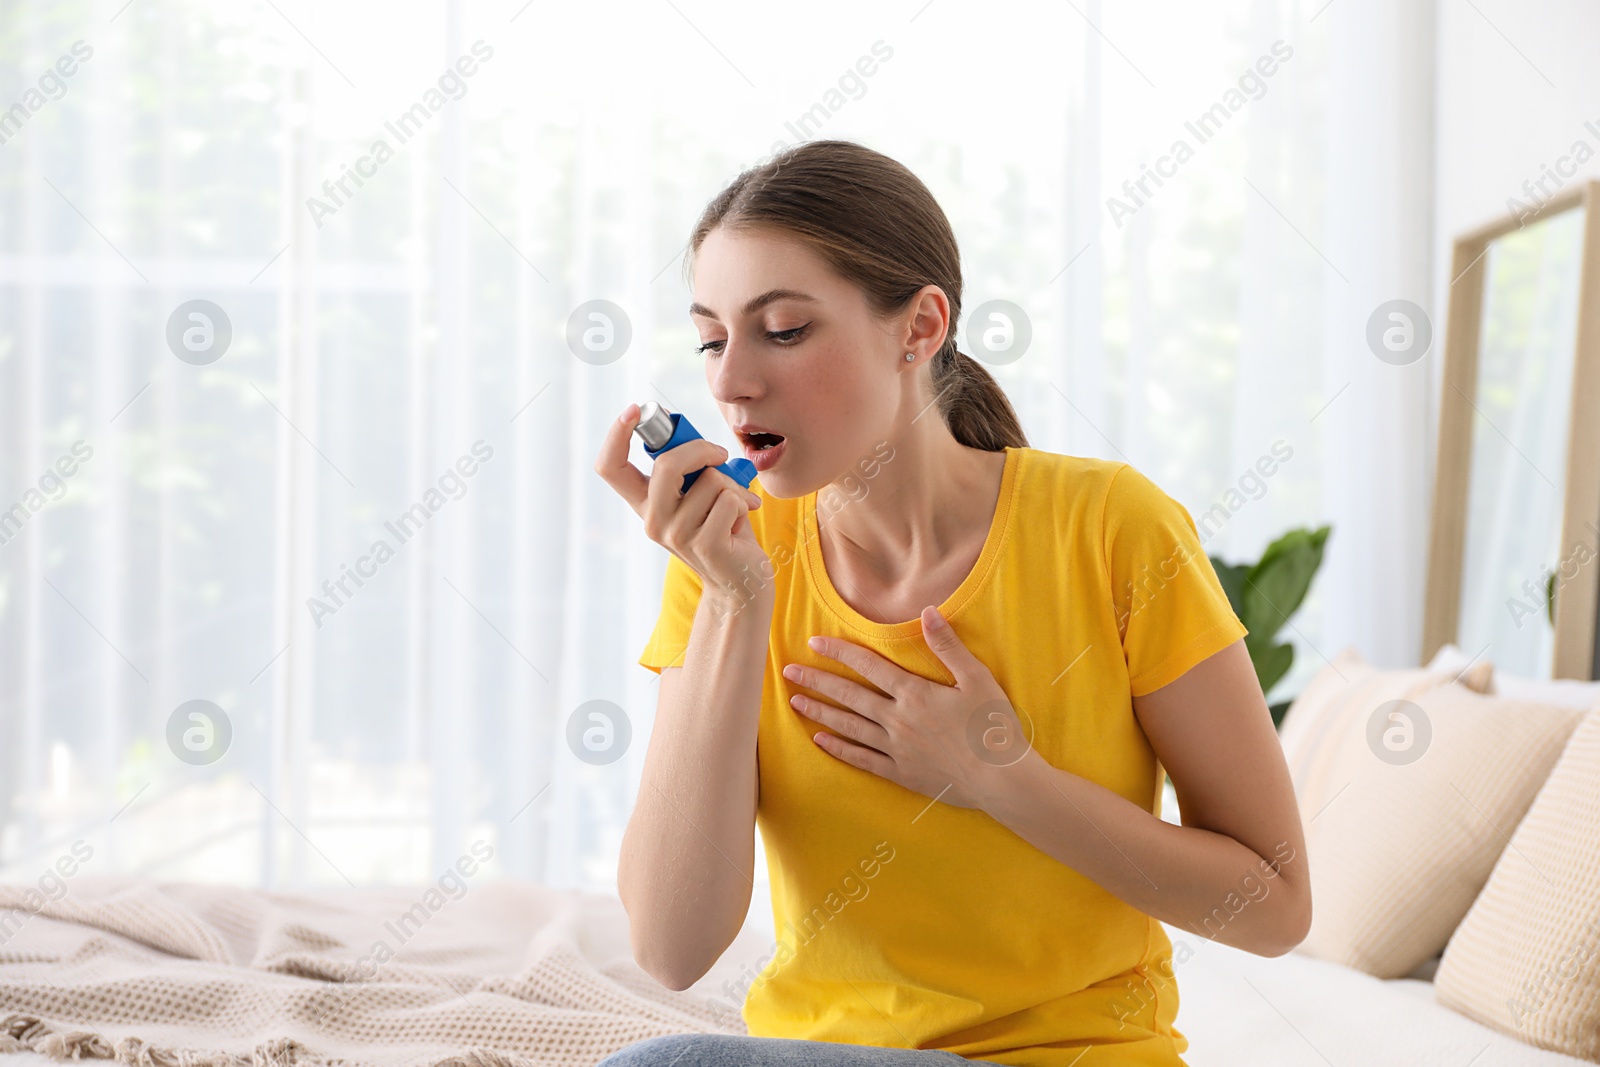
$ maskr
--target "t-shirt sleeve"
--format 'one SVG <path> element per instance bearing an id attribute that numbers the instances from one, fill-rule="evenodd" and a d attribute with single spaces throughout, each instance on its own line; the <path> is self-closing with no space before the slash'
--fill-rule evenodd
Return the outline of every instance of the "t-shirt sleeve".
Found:
<path id="1" fill-rule="evenodd" d="M 1247 629 L 1237 617 L 1206 554 L 1190 512 L 1137 469 L 1125 464 L 1117 470 L 1108 483 L 1103 522 L 1104 550 L 1132 696 L 1142 696 L 1176 680 L 1194 666 L 1247 634 Z"/>
<path id="2" fill-rule="evenodd" d="M 653 631 L 638 662 L 658 674 L 667 666 L 682 666 L 702 590 L 702 579 L 695 571 L 675 555 L 670 554 L 663 586 L 661 610 Z"/>

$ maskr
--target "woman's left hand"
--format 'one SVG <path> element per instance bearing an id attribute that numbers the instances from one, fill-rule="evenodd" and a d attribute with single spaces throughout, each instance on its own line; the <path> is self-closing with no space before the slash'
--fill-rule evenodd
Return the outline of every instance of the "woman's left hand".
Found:
<path id="1" fill-rule="evenodd" d="M 957 681 L 950 686 L 915 675 L 861 645 L 833 637 L 813 637 L 809 643 L 815 652 L 840 662 L 889 695 L 883 695 L 835 673 L 790 663 L 783 668 L 784 677 L 826 696 L 838 706 L 796 693 L 790 702 L 795 711 L 837 732 L 841 737 L 818 731 L 812 740 L 835 758 L 955 807 L 979 808 L 975 787 L 983 771 L 1021 761 L 1032 746 L 1033 724 L 1024 724 L 988 667 L 969 651 L 934 607 L 927 607 L 920 616 L 926 641 Z"/>

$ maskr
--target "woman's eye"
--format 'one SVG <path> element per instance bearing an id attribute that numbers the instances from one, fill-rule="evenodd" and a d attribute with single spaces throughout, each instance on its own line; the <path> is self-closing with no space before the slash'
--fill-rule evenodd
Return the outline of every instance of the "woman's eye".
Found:
<path id="1" fill-rule="evenodd" d="M 778 331 L 768 331 L 766 335 L 768 339 L 785 346 L 796 344 L 811 324 L 806 324 L 790 329 Z M 726 341 L 719 339 L 702 343 L 695 350 L 697 354 L 720 353 Z"/>

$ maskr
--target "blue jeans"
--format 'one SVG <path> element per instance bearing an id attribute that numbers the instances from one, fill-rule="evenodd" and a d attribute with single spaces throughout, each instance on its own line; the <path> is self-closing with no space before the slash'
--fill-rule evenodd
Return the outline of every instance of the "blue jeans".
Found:
<path id="1" fill-rule="evenodd" d="M 954 1064 L 987 1064 L 991 1061 L 971 1060 L 947 1051 L 909 1049 L 793 1039 L 705 1033 L 686 1033 L 655 1037 L 629 1045 L 602 1060 L 596 1067 L 937 1067 Z"/>

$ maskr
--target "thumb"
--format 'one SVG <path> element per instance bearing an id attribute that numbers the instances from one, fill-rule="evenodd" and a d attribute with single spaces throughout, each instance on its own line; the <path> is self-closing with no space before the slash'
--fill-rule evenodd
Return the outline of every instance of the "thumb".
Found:
<path id="1" fill-rule="evenodd" d="M 967 648 L 952 628 L 935 607 L 929 606 L 922 611 L 921 618 L 925 639 L 930 647 L 956 678 L 958 685 L 976 676 L 985 667 Z"/>

